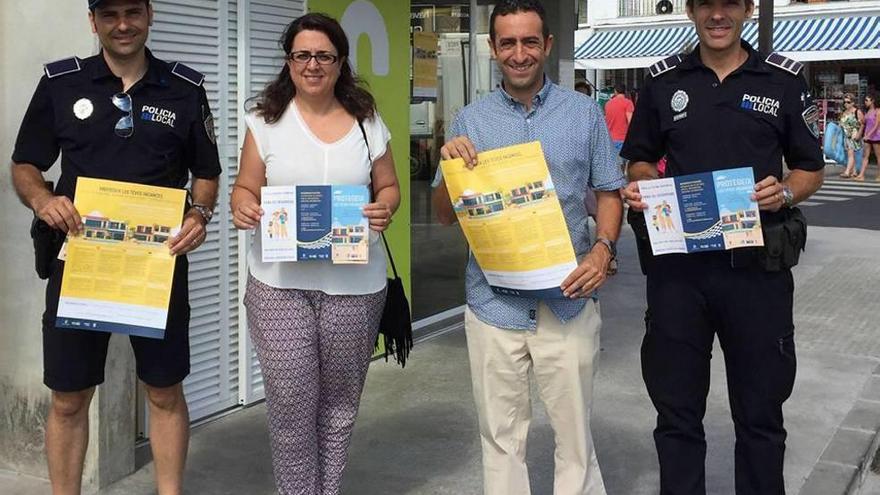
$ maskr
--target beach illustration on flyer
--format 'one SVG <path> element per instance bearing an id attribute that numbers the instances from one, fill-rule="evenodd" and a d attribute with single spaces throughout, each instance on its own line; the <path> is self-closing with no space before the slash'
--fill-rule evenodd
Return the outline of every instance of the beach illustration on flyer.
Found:
<path id="1" fill-rule="evenodd" d="M 478 165 L 469 170 L 461 159 L 441 161 L 441 165 L 452 205 L 471 250 L 493 290 L 501 294 L 547 298 L 563 297 L 559 286 L 576 266 L 575 254 L 553 182 L 539 142 L 534 142 L 478 153 Z"/>
<path id="2" fill-rule="evenodd" d="M 290 238 L 288 227 L 290 216 L 288 208 L 281 207 L 274 210 L 271 215 L 268 222 L 268 234 L 270 238 L 285 240 Z"/>
<path id="3" fill-rule="evenodd" d="M 686 244 L 681 222 L 681 217 L 678 210 L 678 199 L 674 180 L 669 178 L 638 182 L 642 201 L 649 205 L 644 213 L 654 255 L 678 252 L 687 252 Z"/>
<path id="4" fill-rule="evenodd" d="M 82 234 L 68 237 L 64 255 L 65 263 L 56 322 L 58 328 L 116 332 L 154 338 L 164 338 L 175 260 L 166 244 L 179 231 L 186 195 L 185 190 L 79 177 L 76 187 L 75 206 L 82 214 Z"/>
<path id="5" fill-rule="evenodd" d="M 269 186 L 261 188 L 261 203 L 264 213 L 261 223 L 261 234 L 262 258 L 263 262 L 330 261 L 336 264 L 366 264 L 369 260 L 369 224 L 361 209 L 370 201 L 369 188 L 365 185 L 302 185 L 298 186 Z"/>
<path id="6" fill-rule="evenodd" d="M 337 185 L 332 187 L 332 226 L 331 253 L 333 262 L 339 264 L 349 263 L 358 264 L 368 263 L 369 247 L 369 221 L 363 214 L 363 207 L 369 200 L 369 193 L 366 186 Z"/>
<path id="7" fill-rule="evenodd" d="M 649 205 L 644 214 L 654 255 L 732 249 L 742 247 L 764 246 L 758 206 L 751 198 L 755 183 L 752 169 L 747 167 L 638 182 L 642 200 Z"/>
<path id="8" fill-rule="evenodd" d="M 754 192 L 754 180 L 751 168 L 741 168 L 713 173 L 715 188 L 725 249 L 731 249 L 741 247 L 763 246 L 763 232 L 761 226 L 760 214 L 757 203 L 751 199 L 750 195 Z"/>

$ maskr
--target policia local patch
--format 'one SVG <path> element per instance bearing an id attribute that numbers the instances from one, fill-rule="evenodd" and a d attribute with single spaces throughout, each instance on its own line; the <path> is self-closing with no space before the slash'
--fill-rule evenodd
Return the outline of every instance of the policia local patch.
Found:
<path id="1" fill-rule="evenodd" d="M 144 121 L 153 122 L 166 125 L 174 129 L 174 125 L 176 118 L 176 113 L 170 110 L 158 108 L 158 107 L 147 105 L 143 105 L 141 113 L 141 119 Z"/>

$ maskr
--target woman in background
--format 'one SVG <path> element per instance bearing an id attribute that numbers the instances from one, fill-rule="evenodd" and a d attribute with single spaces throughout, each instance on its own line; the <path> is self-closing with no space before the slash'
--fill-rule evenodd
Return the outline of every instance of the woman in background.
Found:
<path id="1" fill-rule="evenodd" d="M 845 170 L 840 176 L 844 178 L 853 178 L 857 180 L 863 180 L 864 176 L 855 176 L 855 153 L 862 149 L 862 133 L 864 129 L 864 115 L 857 107 L 855 103 L 854 95 L 847 92 L 844 96 L 844 110 L 839 117 L 839 121 L 845 135 L 844 145 L 847 155 L 847 165 Z"/>
<path id="2" fill-rule="evenodd" d="M 875 94 L 868 94 L 865 98 L 864 141 L 864 147 L 861 170 L 857 180 L 864 180 L 867 167 L 868 167 L 870 155 L 873 149 L 875 160 L 878 165 L 878 174 L 875 180 L 880 182 L 880 111 L 878 111 Z"/>
<path id="3" fill-rule="evenodd" d="M 257 229 L 248 261 L 249 275 L 245 298 L 250 334 L 257 351 L 265 383 L 274 475 L 280 494 L 331 495 L 339 493 L 350 438 L 385 299 L 386 260 L 376 232 L 386 230 L 401 199 L 389 142 L 391 135 L 376 110 L 373 96 L 359 85 L 348 63 L 349 47 L 346 36 L 337 21 L 323 14 L 310 13 L 291 22 L 280 40 L 287 62 L 258 98 L 255 107 L 246 114 L 247 131 L 231 201 L 234 224 L 240 229 Z M 374 200 L 363 209 L 371 230 L 368 265 L 333 264 L 328 261 L 268 262 L 261 261 L 260 186 L 320 184 L 369 184 Z"/>

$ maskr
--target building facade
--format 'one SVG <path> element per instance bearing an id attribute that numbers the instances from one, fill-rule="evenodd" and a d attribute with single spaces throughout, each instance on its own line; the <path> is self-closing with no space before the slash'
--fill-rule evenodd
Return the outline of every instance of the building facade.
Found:
<path id="1" fill-rule="evenodd" d="M 842 94 L 852 91 L 861 102 L 865 93 L 880 84 L 880 2 L 875 0 L 815 1 L 774 0 L 774 51 L 805 64 L 805 74 L 822 114 L 820 124 L 836 119 L 842 107 Z M 579 75 L 604 92 L 617 82 L 636 92 L 643 83 L 647 67 L 669 56 L 690 51 L 696 45 L 697 36 L 685 12 L 685 0 L 654 0 L 642 1 L 620 0 L 616 2 L 589 2 L 587 24 L 581 25 L 576 34 L 575 60 Z M 744 28 L 743 37 L 758 50 L 758 9 L 756 5 L 755 16 Z"/>

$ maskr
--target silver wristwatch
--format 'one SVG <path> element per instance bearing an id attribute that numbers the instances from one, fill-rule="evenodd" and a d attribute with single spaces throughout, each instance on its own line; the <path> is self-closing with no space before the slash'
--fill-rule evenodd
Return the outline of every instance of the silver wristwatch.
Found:
<path id="1" fill-rule="evenodd" d="M 794 205 L 794 195 L 788 185 L 784 184 L 782 185 L 783 207 L 789 208 Z"/>
<path id="2" fill-rule="evenodd" d="M 197 204 L 193 204 L 191 208 L 196 211 L 202 216 L 205 221 L 205 225 L 208 225 L 210 223 L 213 216 L 213 209 L 207 205 Z"/>
<path id="3" fill-rule="evenodd" d="M 606 238 L 602 237 L 597 237 L 594 246 L 597 244 L 603 244 L 607 249 L 611 257 L 610 258 L 608 267 L 607 271 L 607 275 L 611 276 L 617 273 L 618 269 L 616 242 Z"/>
<path id="4" fill-rule="evenodd" d="M 612 260 L 616 259 L 617 255 L 616 244 L 615 242 L 609 239 L 602 237 L 598 237 L 595 243 L 600 243 L 604 245 L 608 250 L 611 256 Z"/>

